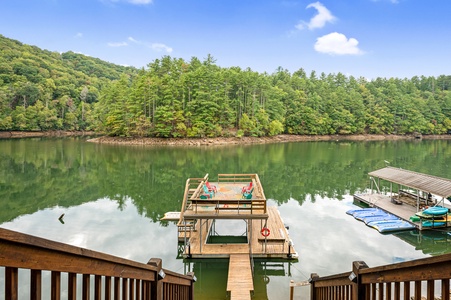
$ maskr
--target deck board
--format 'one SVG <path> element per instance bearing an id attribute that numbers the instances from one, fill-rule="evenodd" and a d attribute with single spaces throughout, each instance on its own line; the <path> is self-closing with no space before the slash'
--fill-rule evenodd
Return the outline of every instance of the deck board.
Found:
<path id="1" fill-rule="evenodd" d="M 242 300 L 251 299 L 251 292 L 254 289 L 253 284 L 253 279 L 250 262 L 249 254 L 231 254 L 230 257 L 228 275 L 227 288 L 227 292 L 230 292 L 230 300 Z"/>

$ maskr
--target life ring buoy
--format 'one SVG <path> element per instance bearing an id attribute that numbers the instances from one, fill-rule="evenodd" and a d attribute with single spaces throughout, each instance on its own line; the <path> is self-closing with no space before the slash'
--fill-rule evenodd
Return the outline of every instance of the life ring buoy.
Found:
<path id="1" fill-rule="evenodd" d="M 266 227 L 263 227 L 261 230 L 261 232 L 262 236 L 266 237 L 270 235 L 270 229 Z"/>

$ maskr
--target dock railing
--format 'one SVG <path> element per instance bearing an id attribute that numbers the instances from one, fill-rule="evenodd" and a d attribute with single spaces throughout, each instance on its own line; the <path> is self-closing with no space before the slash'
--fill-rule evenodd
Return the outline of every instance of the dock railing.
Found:
<path id="1" fill-rule="evenodd" d="M 190 300 L 194 298 L 194 286 L 195 278 L 193 272 L 187 275 L 179 274 L 162 268 L 162 260 L 153 258 L 146 264 L 133 261 L 102 253 L 0 228 L 0 282 L 4 281 L 4 289 L 0 288 L 0 299 L 15 300 L 19 298 L 36 300 L 43 299 L 89 299 L 93 296 L 93 299 L 138 300 L 144 299 L 159 300 L 171 299 L 178 300 Z"/>
<path id="2" fill-rule="evenodd" d="M 179 238 L 183 236 L 185 240 L 186 239 L 191 237 L 191 233 L 193 229 L 195 224 L 192 222 L 187 223 L 184 217 L 184 213 L 191 205 L 190 198 L 195 191 L 198 187 L 200 182 L 205 182 L 208 178 L 208 173 L 202 178 L 188 178 L 186 181 L 182 205 L 182 208 L 180 214 L 179 220 L 177 224 L 178 232 L 178 236 Z"/>
<path id="3" fill-rule="evenodd" d="M 450 300 L 451 254 L 445 254 L 443 255 L 410 261 L 382 266 L 369 268 L 364 262 L 358 261 L 353 262 L 352 271 L 335 275 L 320 277 L 316 274 L 312 274 L 309 280 L 311 287 L 311 300 L 323 300 L 330 299 L 341 300 L 348 299 L 346 300 L 406 299 L 433 299 Z"/>

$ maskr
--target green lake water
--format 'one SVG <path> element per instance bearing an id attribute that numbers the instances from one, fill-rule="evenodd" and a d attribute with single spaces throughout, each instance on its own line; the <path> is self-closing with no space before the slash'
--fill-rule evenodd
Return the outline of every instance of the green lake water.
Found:
<path id="1" fill-rule="evenodd" d="M 300 258 L 295 263 L 255 261 L 254 299 L 289 299 L 289 280 L 306 281 L 313 272 L 321 276 L 351 271 L 353 261 L 365 261 L 370 267 L 411 260 L 451 252 L 451 235 L 444 231 L 424 232 L 411 231 L 392 234 L 381 234 L 346 214 L 347 210 L 355 208 L 352 195 L 369 187 L 368 172 L 384 167 L 386 159 L 393 166 L 451 179 L 451 141 L 443 140 L 378 141 L 362 142 L 307 142 L 274 144 L 188 147 L 126 146 L 93 144 L 81 138 L 50 139 L 33 138 L 0 141 L 0 227 L 9 229 L 146 263 L 151 257 L 162 258 L 164 268 L 181 273 L 194 271 L 198 280 L 195 284 L 195 299 L 226 299 L 227 260 L 208 260 L 189 262 L 178 259 L 177 230 L 174 222 L 159 221 L 166 211 L 180 211 L 185 182 L 188 177 L 203 177 L 207 172 L 213 183 L 219 173 L 257 173 L 260 177 L 269 205 L 277 206 Z M 295 292 L 296 297 L 309 294 L 308 287 L 298 287 Z M 4 285 L 0 277 L 0 292 Z M 63 213 L 63 222 L 58 221 Z"/>

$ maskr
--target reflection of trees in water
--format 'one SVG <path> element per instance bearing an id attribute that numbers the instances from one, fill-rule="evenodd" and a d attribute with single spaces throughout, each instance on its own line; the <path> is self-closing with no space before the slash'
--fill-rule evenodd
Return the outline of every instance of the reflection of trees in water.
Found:
<path id="1" fill-rule="evenodd" d="M 434 256 L 443 254 L 451 252 L 451 232 L 448 228 L 444 230 L 428 230 L 420 231 L 416 230 L 396 233 L 393 234 L 404 241 L 414 246 L 417 250 L 421 250 L 425 254 L 429 254 Z"/>
<path id="2" fill-rule="evenodd" d="M 0 142 L 0 221 L 5 222 L 23 214 L 28 214 L 44 208 L 56 206 L 69 207 L 106 197 L 118 203 L 118 209 L 123 208 L 127 199 L 131 199 L 139 212 L 156 222 L 166 212 L 180 209 L 186 179 L 190 177 L 202 177 L 209 172 L 211 181 L 215 181 L 218 173 L 258 173 L 263 184 L 266 197 L 281 204 L 292 198 L 301 203 L 309 198 L 314 200 L 316 196 L 341 199 L 344 194 L 351 194 L 369 187 L 367 172 L 384 167 L 384 160 L 390 161 L 391 165 L 420 172 L 446 177 L 451 156 L 451 149 L 446 141 L 328 142 L 311 142 L 257 145 L 244 145 L 201 147 L 134 147 L 91 144 L 77 138 L 39 139 L 5 140 Z"/>

